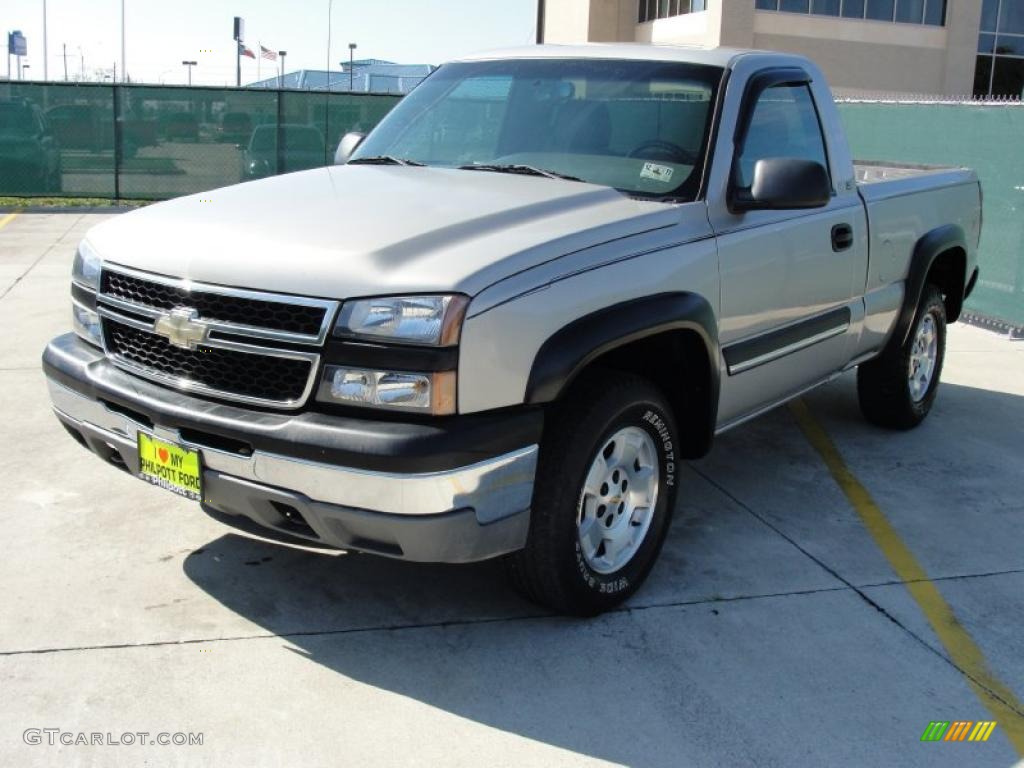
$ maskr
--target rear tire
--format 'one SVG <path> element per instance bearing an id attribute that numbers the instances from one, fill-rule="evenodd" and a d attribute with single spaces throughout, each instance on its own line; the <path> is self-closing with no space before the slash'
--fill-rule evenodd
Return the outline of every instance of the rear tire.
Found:
<path id="1" fill-rule="evenodd" d="M 930 283 L 925 286 L 909 335 L 902 346 L 860 366 L 857 379 L 859 402 L 862 413 L 869 422 L 887 428 L 904 430 L 916 427 L 929 413 L 936 397 L 944 360 L 946 333 L 946 312 L 942 294 L 936 286 Z"/>
<path id="2" fill-rule="evenodd" d="M 670 524 L 675 500 L 677 476 L 676 447 L 679 441 L 672 412 L 663 394 L 647 380 L 634 375 L 602 370 L 591 373 L 554 407 L 547 420 L 541 447 L 526 548 L 505 559 L 512 584 L 527 598 L 560 613 L 589 617 L 619 605 L 641 586 L 658 556 Z"/>

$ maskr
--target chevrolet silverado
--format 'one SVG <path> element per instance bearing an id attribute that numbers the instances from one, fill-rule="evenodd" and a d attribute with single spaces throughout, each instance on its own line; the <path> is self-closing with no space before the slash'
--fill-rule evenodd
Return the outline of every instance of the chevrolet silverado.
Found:
<path id="1" fill-rule="evenodd" d="M 441 66 L 366 135 L 345 135 L 333 166 L 254 181 L 143 208 L 95 226 L 77 249 L 71 281 L 73 332 L 52 340 L 42 358 L 56 415 L 74 438 L 103 459 L 164 488 L 197 500 L 212 516 L 293 540 L 423 562 L 469 562 L 502 556 L 519 591 L 556 611 L 592 616 L 637 591 L 657 559 L 676 505 L 681 462 L 705 455 L 717 435 L 855 367 L 860 404 L 867 420 L 895 430 L 913 427 L 929 413 L 938 389 L 947 331 L 977 279 L 982 190 L 970 169 L 854 163 L 827 82 L 811 60 L 782 53 L 631 45 L 536 46 L 471 57 Z"/>

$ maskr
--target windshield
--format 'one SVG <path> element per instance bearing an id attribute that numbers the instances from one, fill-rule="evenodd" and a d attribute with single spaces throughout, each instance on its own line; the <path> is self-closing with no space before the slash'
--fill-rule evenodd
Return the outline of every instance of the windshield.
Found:
<path id="1" fill-rule="evenodd" d="M 720 68 L 677 63 L 591 59 L 522 59 L 455 63 L 442 66 L 393 109 L 357 150 L 352 159 L 387 156 L 434 166 L 501 165 L 530 166 L 646 197 L 696 199 L 710 127 L 712 107 L 722 72 Z"/>

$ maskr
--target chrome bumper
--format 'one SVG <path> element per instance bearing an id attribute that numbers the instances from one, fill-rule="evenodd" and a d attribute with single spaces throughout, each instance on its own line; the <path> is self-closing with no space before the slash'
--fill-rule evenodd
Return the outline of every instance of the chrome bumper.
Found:
<path id="1" fill-rule="evenodd" d="M 531 499 L 538 452 L 536 444 L 478 463 L 446 471 L 409 474 L 379 472 L 314 462 L 257 450 L 248 457 L 187 441 L 178 431 L 139 424 L 131 418 L 48 378 L 49 389 L 56 417 L 83 436 L 91 447 L 104 444 L 132 474 L 138 474 L 137 437 L 139 430 L 195 450 L 201 453 L 204 472 L 216 487 L 223 488 L 225 479 L 251 496 L 253 489 L 265 489 L 261 496 L 273 501 L 283 493 L 324 515 L 349 513 L 425 522 L 427 517 L 472 512 L 473 523 L 484 529 L 509 518 L 518 517 L 514 541 L 504 540 L 499 548 L 506 552 L 522 546 Z M 343 537 L 332 536 L 324 529 L 315 538 L 333 546 L 354 546 Z M 222 511 L 245 515 L 266 526 L 267 522 L 245 509 L 231 509 L 231 504 L 215 506 Z M 445 556 L 450 562 L 461 558 Z"/>

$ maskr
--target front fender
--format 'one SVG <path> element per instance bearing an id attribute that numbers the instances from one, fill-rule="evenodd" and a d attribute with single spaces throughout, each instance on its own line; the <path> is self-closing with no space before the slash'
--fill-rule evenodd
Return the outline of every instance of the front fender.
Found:
<path id="1" fill-rule="evenodd" d="M 674 292 L 653 295 L 616 304 L 582 317 L 559 330 L 544 342 L 537 354 L 530 372 L 526 392 L 526 403 L 552 402 L 589 363 L 606 353 L 637 340 L 671 330 L 691 330 L 699 334 L 704 342 L 713 378 L 714 402 L 718 400 L 719 379 L 717 322 L 711 306 L 701 295 L 685 292 Z"/>

